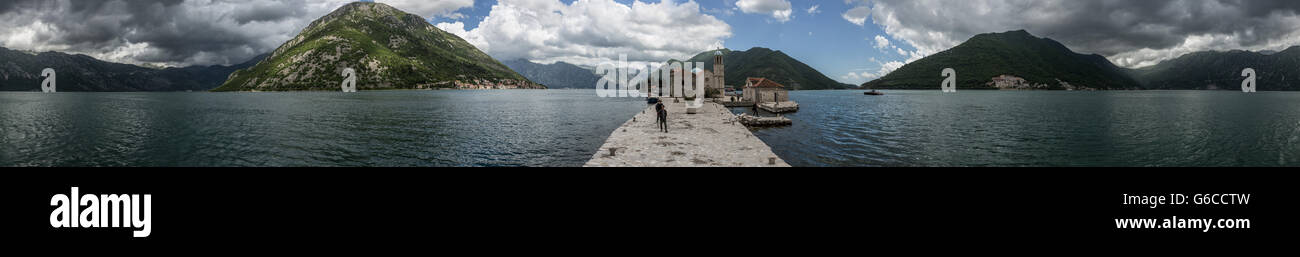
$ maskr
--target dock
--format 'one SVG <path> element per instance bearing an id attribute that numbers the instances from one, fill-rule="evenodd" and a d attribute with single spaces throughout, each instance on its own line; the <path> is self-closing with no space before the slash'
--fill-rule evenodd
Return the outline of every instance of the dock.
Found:
<path id="1" fill-rule="evenodd" d="M 742 115 L 738 117 L 739 122 L 747 126 L 757 127 L 774 126 L 778 126 L 791 125 L 793 121 L 788 118 L 777 116 L 779 117 L 762 117 L 747 115 Z"/>
<path id="2" fill-rule="evenodd" d="M 667 133 L 660 131 L 655 121 L 655 112 L 653 104 L 617 128 L 584 166 L 591 167 L 791 167 L 786 162 L 774 154 L 769 146 L 755 136 L 722 104 L 707 101 L 695 114 L 686 114 L 686 103 L 667 101 L 669 129 Z"/>
<path id="3" fill-rule="evenodd" d="M 716 101 L 726 107 L 751 107 L 755 105 L 756 104 L 752 101 L 728 101 L 729 99 L 725 100 L 718 100 Z"/>
<path id="4" fill-rule="evenodd" d="M 794 112 L 799 110 L 799 106 L 796 102 L 790 101 L 786 101 L 784 102 L 767 102 L 759 104 L 757 108 L 773 113 L 779 113 Z"/>

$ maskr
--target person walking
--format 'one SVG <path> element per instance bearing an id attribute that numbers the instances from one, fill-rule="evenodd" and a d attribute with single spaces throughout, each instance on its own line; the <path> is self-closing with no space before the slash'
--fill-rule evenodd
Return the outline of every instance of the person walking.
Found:
<path id="1" fill-rule="evenodd" d="M 658 124 L 662 118 L 659 114 L 659 113 L 663 108 L 662 102 L 656 102 L 654 106 L 656 118 L 655 123 Z"/>
<path id="2" fill-rule="evenodd" d="M 657 125 L 659 126 L 660 130 L 666 133 L 668 132 L 668 126 L 666 122 L 667 115 L 667 111 L 665 105 L 661 102 L 656 105 L 657 117 Z"/>

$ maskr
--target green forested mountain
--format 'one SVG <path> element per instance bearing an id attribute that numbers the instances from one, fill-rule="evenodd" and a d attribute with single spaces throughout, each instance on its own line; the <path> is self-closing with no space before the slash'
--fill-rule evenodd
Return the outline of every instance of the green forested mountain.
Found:
<path id="1" fill-rule="evenodd" d="M 1243 68 L 1253 68 L 1256 72 L 1256 85 L 1258 91 L 1289 91 L 1300 90 L 1300 47 L 1292 47 L 1280 52 L 1252 52 L 1237 50 L 1224 52 L 1208 51 L 1192 53 L 1151 66 L 1129 71 L 1130 73 L 1142 83 L 1146 89 L 1212 89 L 1239 90 L 1244 79 L 1241 75 Z"/>
<path id="2" fill-rule="evenodd" d="M 689 62 L 705 62 L 704 70 L 712 69 L 714 52 L 720 51 L 724 54 L 725 84 L 739 88 L 743 86 L 747 77 L 762 77 L 774 80 L 785 85 L 788 89 L 801 90 L 837 89 L 851 88 L 853 85 L 838 82 L 826 76 L 820 72 L 780 51 L 775 51 L 765 48 L 755 47 L 745 51 L 733 51 L 729 49 L 712 50 L 703 52 L 687 60 Z"/>
<path id="3" fill-rule="evenodd" d="M 261 60 L 265 55 L 256 57 L 244 63 L 231 66 L 217 65 L 159 69 L 102 61 L 86 55 L 75 55 L 56 52 L 30 53 L 0 47 L 0 91 L 39 91 L 39 85 L 44 79 L 39 73 L 46 68 L 52 68 L 56 70 L 57 90 L 68 92 L 129 91 L 205 91 L 219 86 L 233 71 L 251 66 Z"/>
<path id="4" fill-rule="evenodd" d="M 944 68 L 953 68 L 957 74 L 957 88 L 962 89 L 994 89 L 1000 87 L 992 83 L 995 76 L 1007 75 L 1022 78 L 1023 82 L 1001 88 L 1038 89 L 1139 89 L 1139 83 L 1127 74 L 1127 70 L 1116 66 L 1100 55 L 1087 55 L 1075 53 L 1054 40 L 1036 37 L 1023 30 L 1000 33 L 980 34 L 955 47 L 910 63 L 880 78 L 863 84 L 863 88 L 882 89 L 938 89 L 944 78 L 939 75 Z"/>
<path id="5" fill-rule="evenodd" d="M 475 88 L 545 88 L 518 74 L 459 37 L 436 28 L 420 16 L 406 13 L 385 4 L 368 2 L 357 2 L 346 5 L 315 21 L 297 36 L 279 47 L 264 61 L 253 67 L 235 72 L 217 91 L 281 91 L 304 90 L 338 90 L 346 68 L 354 69 L 357 76 L 356 85 L 358 89 Z"/>

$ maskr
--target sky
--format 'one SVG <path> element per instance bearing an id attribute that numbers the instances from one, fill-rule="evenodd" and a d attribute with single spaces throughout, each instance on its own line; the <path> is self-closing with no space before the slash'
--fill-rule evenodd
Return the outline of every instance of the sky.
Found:
<path id="1" fill-rule="evenodd" d="M 1196 51 L 1241 49 L 1254 51 L 1281 50 L 1300 43 L 1300 1 L 1285 0 L 742 0 L 375 0 L 427 18 L 432 25 L 462 37 L 498 60 L 525 58 L 540 63 L 567 62 L 587 66 L 618 59 L 621 53 L 634 62 L 657 62 L 672 58 L 683 59 L 704 51 L 723 47 L 735 50 L 763 47 L 779 50 L 844 83 L 858 84 L 884 75 L 905 64 L 960 44 L 976 34 L 1024 29 L 1037 36 L 1056 39 L 1077 52 L 1102 54 L 1121 67 L 1140 68 Z M 114 62 L 163 66 L 235 64 L 275 49 L 316 19 L 352 1 L 348 0 L 0 0 L 0 46 L 12 49 L 76 53 Z"/>

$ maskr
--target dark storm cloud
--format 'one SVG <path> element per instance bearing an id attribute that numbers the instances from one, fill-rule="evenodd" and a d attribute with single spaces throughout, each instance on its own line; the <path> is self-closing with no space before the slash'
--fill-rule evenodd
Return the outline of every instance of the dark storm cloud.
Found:
<path id="1" fill-rule="evenodd" d="M 929 54 L 952 46 L 976 34 L 1024 29 L 1039 36 L 1053 38 L 1077 51 L 1102 54 L 1122 65 L 1131 66 L 1146 65 L 1191 51 L 1239 48 L 1252 49 L 1278 49 L 1290 44 L 1300 44 L 1297 32 L 1300 28 L 1300 1 L 1290 0 L 1148 0 L 1136 1 L 1114 0 L 877 0 L 873 1 L 858 1 L 861 5 L 871 7 L 871 21 L 883 27 L 890 36 L 914 44 L 921 54 Z M 845 19 L 852 18 L 846 12 Z"/>
<path id="2" fill-rule="evenodd" d="M 1252 0 L 1224 1 L 1145 1 L 1072 1 L 1064 3 L 1068 9 L 1077 10 L 1073 15 L 1066 15 L 1055 21 L 1044 23 L 1034 29 L 1042 30 L 1043 34 L 1103 55 L 1113 55 L 1141 48 L 1164 49 L 1183 43 L 1187 36 L 1205 34 L 1237 34 L 1237 42 L 1244 46 L 1251 46 L 1292 33 L 1295 26 L 1294 22 L 1281 20 L 1277 16 L 1295 16 L 1300 6 L 1300 1 L 1274 1 Z"/>
<path id="3" fill-rule="evenodd" d="M 349 1 L 340 0 L 131 0 L 4 0 L 0 6 L 0 45 L 11 48 L 43 51 L 47 50 L 83 53 L 113 61 L 175 65 L 187 65 L 228 64 L 241 62 L 256 55 L 272 50 L 314 19 Z"/>

